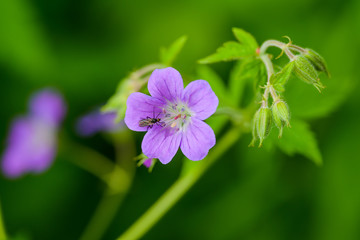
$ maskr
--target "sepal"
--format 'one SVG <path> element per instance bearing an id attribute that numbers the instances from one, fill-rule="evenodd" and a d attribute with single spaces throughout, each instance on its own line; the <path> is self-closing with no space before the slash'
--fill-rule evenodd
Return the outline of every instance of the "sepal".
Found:
<path id="1" fill-rule="evenodd" d="M 272 111 L 273 119 L 275 124 L 279 129 L 279 139 L 282 135 L 282 131 L 285 124 L 288 128 L 290 125 L 290 114 L 289 109 L 287 105 L 283 100 L 279 99 L 275 101 L 272 106 Z"/>
<path id="2" fill-rule="evenodd" d="M 271 129 L 272 120 L 272 116 L 271 111 L 268 107 L 261 107 L 255 114 L 253 122 L 253 139 L 249 146 L 254 146 L 256 139 L 260 139 L 259 147 L 261 147 L 264 140 L 268 135 Z"/>
<path id="3" fill-rule="evenodd" d="M 317 72 L 315 68 L 309 61 L 306 57 L 302 55 L 298 55 L 295 59 L 295 66 L 294 70 L 296 74 L 300 79 L 309 84 L 312 84 L 320 93 L 322 88 L 324 88 L 323 84 L 321 83 Z"/>
<path id="4" fill-rule="evenodd" d="M 330 76 L 330 74 L 328 70 L 327 65 L 323 57 L 312 49 L 305 49 L 305 53 L 304 55 L 309 62 L 314 66 L 316 70 L 320 72 L 324 72 L 329 78 Z"/>

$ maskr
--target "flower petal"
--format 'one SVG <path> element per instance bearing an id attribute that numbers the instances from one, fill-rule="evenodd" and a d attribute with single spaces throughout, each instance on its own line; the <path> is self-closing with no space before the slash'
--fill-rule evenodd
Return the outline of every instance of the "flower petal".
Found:
<path id="1" fill-rule="evenodd" d="M 155 117 L 160 113 L 162 108 L 164 104 L 163 102 L 157 99 L 139 92 L 135 92 L 130 95 L 127 100 L 127 108 L 124 121 L 128 128 L 134 131 L 147 131 L 148 127 L 139 127 L 139 121 L 148 117 Z"/>
<path id="2" fill-rule="evenodd" d="M 155 126 L 146 133 L 142 142 L 142 150 L 144 154 L 150 158 L 158 158 L 162 164 L 166 164 L 170 162 L 175 155 L 180 145 L 182 134 L 180 133 L 173 133 L 173 129 L 167 128 L 163 128 L 159 126 Z"/>
<path id="3" fill-rule="evenodd" d="M 30 101 L 30 110 L 31 114 L 41 118 L 46 121 L 57 126 L 60 124 L 64 117 L 66 112 L 66 106 L 64 101 L 62 95 L 55 90 L 51 89 L 46 89 L 41 91 L 40 91 L 33 95 Z"/>
<path id="4" fill-rule="evenodd" d="M 41 121 L 37 118 L 18 118 L 13 124 L 10 131 L 7 148 L 4 153 L 2 161 L 2 167 L 5 175 L 10 178 L 16 178 L 28 172 L 32 172 L 39 173 L 45 170 L 50 166 L 54 159 L 56 151 L 56 142 L 55 129 L 51 126 L 47 125 L 47 121 Z"/>
<path id="5" fill-rule="evenodd" d="M 143 162 L 143 165 L 148 168 L 150 168 L 152 164 L 152 158 L 149 158 Z"/>
<path id="6" fill-rule="evenodd" d="M 181 98 L 182 93 L 184 89 L 183 82 L 182 78 L 179 72 L 173 68 L 169 67 L 164 69 L 158 69 L 154 70 L 149 79 L 148 84 L 148 89 L 152 97 L 162 100 L 167 100 L 173 102 Z"/>
<path id="7" fill-rule="evenodd" d="M 208 82 L 204 80 L 196 80 L 187 85 L 183 93 L 182 100 L 183 102 L 188 104 L 188 106 L 197 118 L 201 120 L 207 119 L 209 117 L 214 114 L 217 108 L 219 101 L 217 97 L 211 88 Z"/>
<path id="8" fill-rule="evenodd" d="M 188 127 L 187 131 L 183 135 L 180 147 L 184 155 L 189 159 L 195 161 L 203 159 L 208 153 L 209 149 L 215 145 L 216 141 L 215 135 L 212 129 L 209 125 L 202 121 L 192 117 L 192 121 Z"/>
<path id="9" fill-rule="evenodd" d="M 114 112 L 109 112 L 103 113 L 98 109 L 96 110 L 91 112 L 85 115 L 78 119 L 76 126 L 77 133 L 82 136 L 84 137 L 88 137 L 93 135 L 99 132 L 107 132 L 111 133 L 119 131 L 124 128 L 124 123 L 122 120 L 119 124 L 115 122 L 116 117 L 116 113 Z"/>

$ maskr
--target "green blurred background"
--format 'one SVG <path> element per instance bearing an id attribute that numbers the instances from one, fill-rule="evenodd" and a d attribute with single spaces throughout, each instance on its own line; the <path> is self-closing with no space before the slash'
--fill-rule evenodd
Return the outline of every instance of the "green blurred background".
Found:
<path id="1" fill-rule="evenodd" d="M 325 109 L 322 114 L 305 115 L 317 137 L 324 160 L 324 167 L 319 167 L 300 155 L 289 157 L 276 150 L 249 148 L 250 136 L 246 135 L 220 159 L 176 206 L 146 235 L 143 239 L 244 239 L 248 240 L 313 239 L 360 239 L 360 172 L 359 141 L 360 131 L 358 57 L 360 53 L 360 0 L 303 0 L 243 1 L 239 0 L 175 1 L 156 0 L 146 1 L 79 0 L 0 0 L 0 137 L 3 150 L 11 118 L 26 111 L 26 102 L 33 91 L 45 86 L 57 87 L 65 96 L 69 111 L 63 128 L 73 140 L 94 148 L 109 157 L 113 156 L 113 148 L 101 135 L 85 140 L 76 136 L 73 126 L 78 116 L 105 102 L 114 92 L 118 81 L 134 69 L 158 60 L 159 47 L 168 45 L 179 36 L 186 34 L 189 39 L 174 65 L 181 73 L 193 75 L 197 60 L 210 54 L 225 41 L 233 40 L 231 27 L 240 27 L 253 34 L 260 43 L 271 38 L 280 39 L 285 35 L 290 36 L 295 44 L 315 49 L 327 60 L 332 78 L 322 80 L 328 87 L 320 97 L 309 97 L 303 93 L 289 100 L 290 108 L 299 111 L 316 105 L 321 96 L 332 104 L 332 110 Z M 37 176 L 30 175 L 17 180 L 0 179 L 0 196 L 6 228 L 12 236 L 21 235 L 36 239 L 78 239 L 89 220 L 104 190 L 104 185 L 96 178 L 66 161 L 66 155 L 60 154 L 52 168 L 45 173 Z M 171 184 L 178 177 L 181 167 L 181 156 L 165 166 L 158 164 L 151 175 L 143 168 L 137 169 L 134 184 L 103 239 L 114 239 L 144 212 Z M 232 63 L 214 64 L 214 69 L 226 80 Z M 136 134 L 139 149 L 142 134 Z"/>

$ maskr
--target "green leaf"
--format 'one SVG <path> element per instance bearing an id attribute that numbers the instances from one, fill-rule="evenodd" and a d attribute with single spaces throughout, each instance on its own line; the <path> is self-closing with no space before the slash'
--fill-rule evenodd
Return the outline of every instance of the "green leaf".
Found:
<path id="1" fill-rule="evenodd" d="M 245 47 L 249 48 L 249 51 L 252 51 L 254 54 L 258 46 L 258 44 L 254 37 L 249 33 L 239 28 L 232 28 L 232 30 L 236 38 L 240 43 L 244 44 Z"/>
<path id="2" fill-rule="evenodd" d="M 279 148 L 281 150 L 288 155 L 292 156 L 297 153 L 301 154 L 311 160 L 318 165 L 322 165 L 322 157 L 315 137 L 308 124 L 302 120 L 298 120 L 292 119 L 291 122 L 291 128 L 285 128 L 283 131 L 283 136 L 279 139 L 273 139 L 277 136 L 272 134 L 273 141 Z"/>
<path id="3" fill-rule="evenodd" d="M 294 63 L 295 62 L 291 61 L 280 71 L 275 74 L 271 77 L 270 81 L 273 85 L 276 91 L 277 90 L 279 92 L 283 92 L 284 90 L 284 86 L 287 82 L 291 75 L 294 67 Z"/>
<path id="4" fill-rule="evenodd" d="M 227 61 L 238 60 L 252 55 L 248 48 L 244 47 L 242 44 L 232 41 L 228 42 L 225 42 L 222 47 L 218 48 L 215 53 L 207 57 L 200 60 L 199 61 L 200 64 L 206 64 L 218 62 L 223 61 Z"/>
<path id="5" fill-rule="evenodd" d="M 224 82 L 217 74 L 217 73 L 208 66 L 206 65 L 198 65 L 196 69 L 197 78 L 202 79 L 208 81 L 211 87 L 219 99 L 219 104 L 222 105 L 229 105 L 231 104 L 231 100 L 230 95 L 229 95 Z"/>
<path id="6" fill-rule="evenodd" d="M 182 49 L 187 40 L 187 36 L 184 35 L 179 38 L 172 43 L 169 48 L 161 48 L 160 51 L 160 62 L 167 66 L 171 66 L 175 59 Z"/>
<path id="7" fill-rule="evenodd" d="M 237 62 L 233 68 L 230 74 L 229 86 L 233 101 L 237 104 L 239 104 L 243 98 L 245 91 L 246 86 L 250 84 L 254 87 L 254 91 L 255 93 L 259 85 L 263 85 L 266 81 L 266 72 L 265 67 L 261 60 L 257 58 L 248 58 Z"/>
<path id="8" fill-rule="evenodd" d="M 251 56 L 255 56 L 258 45 L 256 41 L 252 35 L 245 31 L 241 29 L 237 28 L 232 28 L 233 32 L 235 36 L 239 42 L 230 41 L 224 43 L 222 47 L 218 48 L 215 53 L 198 61 L 202 64 L 206 64 L 213 63 L 223 61 L 229 61 L 243 59 Z"/>
<path id="9" fill-rule="evenodd" d="M 257 76 L 258 73 L 259 61 L 255 60 L 257 59 L 246 59 L 242 61 L 238 61 L 234 66 L 230 73 L 229 86 L 232 97 L 236 103 L 240 103 L 241 100 L 244 92 L 245 87 L 248 82 L 249 78 L 250 79 L 254 80 Z"/>

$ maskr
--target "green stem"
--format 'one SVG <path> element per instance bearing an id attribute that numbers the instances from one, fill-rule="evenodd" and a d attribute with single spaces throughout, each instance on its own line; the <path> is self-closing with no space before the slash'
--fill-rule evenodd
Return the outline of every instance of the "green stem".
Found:
<path id="1" fill-rule="evenodd" d="M 96 240 L 101 239 L 110 224 L 114 218 L 123 200 L 131 186 L 134 177 L 135 169 L 135 162 L 131 159 L 135 154 L 134 142 L 131 136 L 128 132 L 124 132 L 114 137 L 117 164 L 111 173 L 107 175 L 107 180 L 108 184 L 100 201 L 89 223 L 83 233 L 80 239 L 83 240 Z"/>
<path id="2" fill-rule="evenodd" d="M 150 208 L 122 235 L 117 240 L 132 240 L 141 238 L 145 233 L 163 217 L 168 210 L 176 204 L 179 200 L 197 181 L 215 161 L 233 145 L 237 141 L 241 134 L 240 128 L 232 128 L 226 133 L 209 154 L 203 161 L 201 167 L 195 168 L 187 174 L 184 175 L 177 180 L 160 198 L 154 205 Z"/>
<path id="3" fill-rule="evenodd" d="M 6 232 L 3 221 L 2 213 L 1 202 L 0 204 L 0 240 L 5 240 L 7 239 Z"/>
<path id="4" fill-rule="evenodd" d="M 229 116 L 229 117 L 233 122 L 237 124 L 245 122 L 244 121 L 244 113 L 240 110 L 236 108 L 230 107 L 219 107 L 214 115 L 225 115 Z"/>
<path id="5" fill-rule="evenodd" d="M 77 151 L 73 151 L 74 155 L 73 156 L 75 157 L 69 159 L 72 163 L 85 170 L 89 172 L 100 179 L 106 182 L 106 176 L 111 173 L 115 166 L 115 164 L 101 154 L 100 154 L 96 151 L 86 147 L 79 144 L 78 143 L 76 147 Z"/>
<path id="6" fill-rule="evenodd" d="M 112 172 L 116 165 L 110 160 L 101 154 L 94 150 L 81 144 L 76 143 L 66 136 L 65 133 L 61 133 L 60 152 L 66 155 L 66 159 L 70 161 L 73 164 L 81 168 L 97 177 L 103 181 L 108 185 L 107 176 Z"/>

